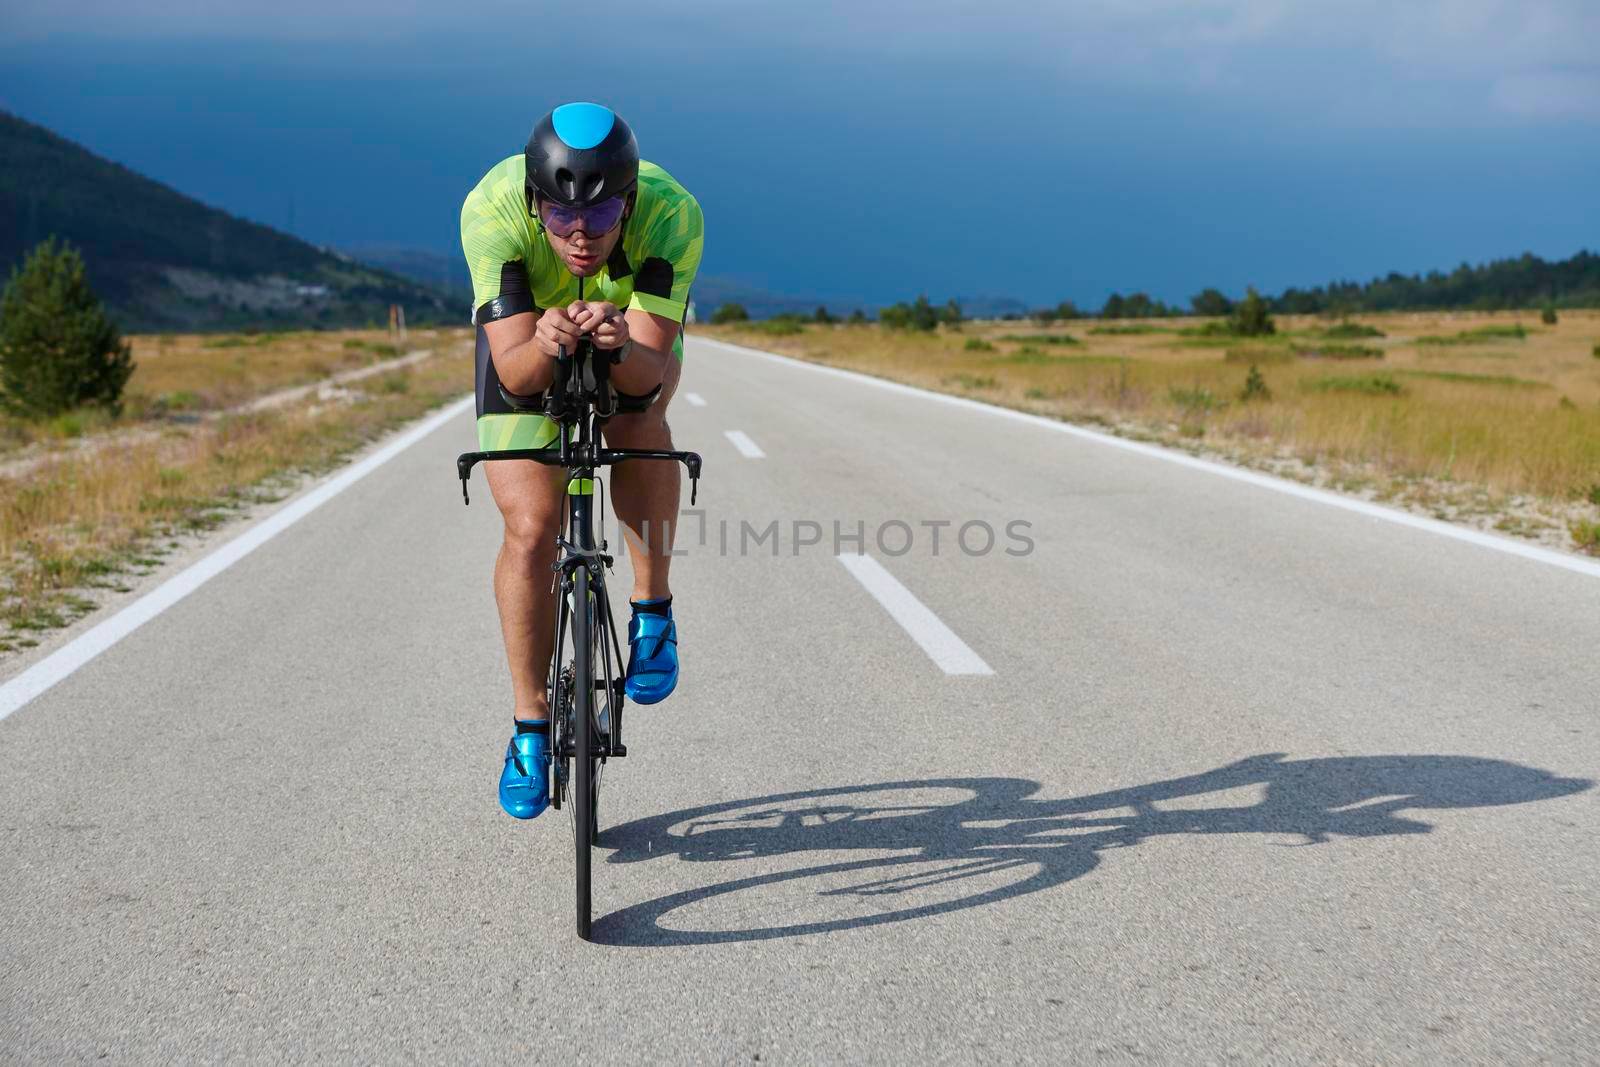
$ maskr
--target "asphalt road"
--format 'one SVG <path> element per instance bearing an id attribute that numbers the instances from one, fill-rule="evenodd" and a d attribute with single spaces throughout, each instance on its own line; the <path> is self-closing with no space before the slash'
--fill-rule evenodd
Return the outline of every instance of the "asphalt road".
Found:
<path id="1" fill-rule="evenodd" d="M 596 880 L 597 945 L 573 937 L 570 827 L 563 812 L 518 824 L 494 800 L 510 705 L 488 581 L 498 522 L 480 475 L 472 508 L 462 508 L 451 459 L 473 441 L 466 416 L 403 452 L 0 723 L 0 1060 L 468 1060 L 732 1062 L 1091 1061 L 1594 1062 L 1600 1030 L 1600 579 L 1017 422 L 692 340 L 674 432 L 705 455 L 703 546 L 691 517 L 673 573 L 685 676 L 669 702 L 632 712 L 629 758 L 607 772 Z M 848 536 L 862 523 L 876 568 L 840 564 L 833 523 Z M 762 533 L 777 519 L 778 539 L 740 547 L 741 522 Z"/>

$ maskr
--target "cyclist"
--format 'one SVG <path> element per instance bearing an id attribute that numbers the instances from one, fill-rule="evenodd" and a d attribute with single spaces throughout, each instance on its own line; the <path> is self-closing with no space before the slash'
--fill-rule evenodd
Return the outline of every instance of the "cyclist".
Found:
<path id="1" fill-rule="evenodd" d="M 703 245 L 702 213 L 696 200 L 662 168 L 640 159 L 635 136 L 619 115 L 596 103 L 571 103 L 556 108 L 537 123 L 524 151 L 497 163 L 467 196 L 461 214 L 462 243 L 473 283 L 477 333 L 476 406 L 480 450 L 540 448 L 556 442 L 557 427 L 538 411 L 560 346 L 570 351 L 586 334 L 598 350 L 622 350 L 622 361 L 610 370 L 619 406 L 602 430 L 609 448 L 672 449 L 666 412 L 681 375 L 683 319 Z M 500 804 L 516 819 L 534 818 L 548 806 L 548 701 L 544 682 L 553 651 L 555 609 L 551 573 L 564 501 L 566 472 L 527 461 L 487 464 L 487 481 L 504 521 L 504 537 L 494 567 L 494 587 L 514 694 L 514 728 L 499 782 Z M 625 694 L 639 704 L 654 704 L 673 692 L 680 667 L 667 571 L 681 485 L 677 464 L 622 464 L 611 475 L 613 506 L 623 524 L 634 571 Z"/>

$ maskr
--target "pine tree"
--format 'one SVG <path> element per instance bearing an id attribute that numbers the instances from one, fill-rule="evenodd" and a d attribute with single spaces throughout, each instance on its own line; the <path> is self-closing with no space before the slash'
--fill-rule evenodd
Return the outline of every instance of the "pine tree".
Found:
<path id="1" fill-rule="evenodd" d="M 20 268 L 14 268 L 0 300 L 0 404 L 15 414 L 31 418 L 47 418 L 82 405 L 97 404 L 119 412 L 121 393 L 133 369 L 131 347 L 124 341 L 87 283 L 83 261 L 77 251 L 51 237 L 36 247 Z"/>
<path id="2" fill-rule="evenodd" d="M 1269 315 L 1267 303 L 1254 288 L 1250 286 L 1244 299 L 1235 307 L 1229 324 L 1232 332 L 1241 336 L 1261 336 L 1275 333 L 1275 324 Z"/>

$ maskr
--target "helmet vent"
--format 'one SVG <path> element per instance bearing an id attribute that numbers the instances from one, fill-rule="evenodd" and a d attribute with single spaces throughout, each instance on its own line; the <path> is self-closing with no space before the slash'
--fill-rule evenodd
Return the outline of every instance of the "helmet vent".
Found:
<path id="1" fill-rule="evenodd" d="M 565 168 L 561 168 L 556 171 L 555 177 L 558 187 L 565 198 L 571 200 L 576 198 L 576 180 L 571 171 Z"/>
<path id="2" fill-rule="evenodd" d="M 596 173 L 590 176 L 585 194 L 585 198 L 589 200 L 593 200 L 598 199 L 603 189 L 605 182 L 605 176 L 601 173 Z"/>

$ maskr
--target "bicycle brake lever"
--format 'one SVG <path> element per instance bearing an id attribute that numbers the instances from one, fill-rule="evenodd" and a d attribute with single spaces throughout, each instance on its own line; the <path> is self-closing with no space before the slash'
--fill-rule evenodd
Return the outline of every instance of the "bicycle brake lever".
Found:
<path id="1" fill-rule="evenodd" d="M 458 475 L 461 481 L 464 505 L 469 507 L 470 503 L 467 486 L 473 464 L 471 461 L 458 458 Z"/>
<path id="2" fill-rule="evenodd" d="M 701 468 L 701 457 L 694 453 L 689 453 L 684 460 L 691 482 L 691 506 L 695 506 L 697 495 L 697 489 Z"/>

